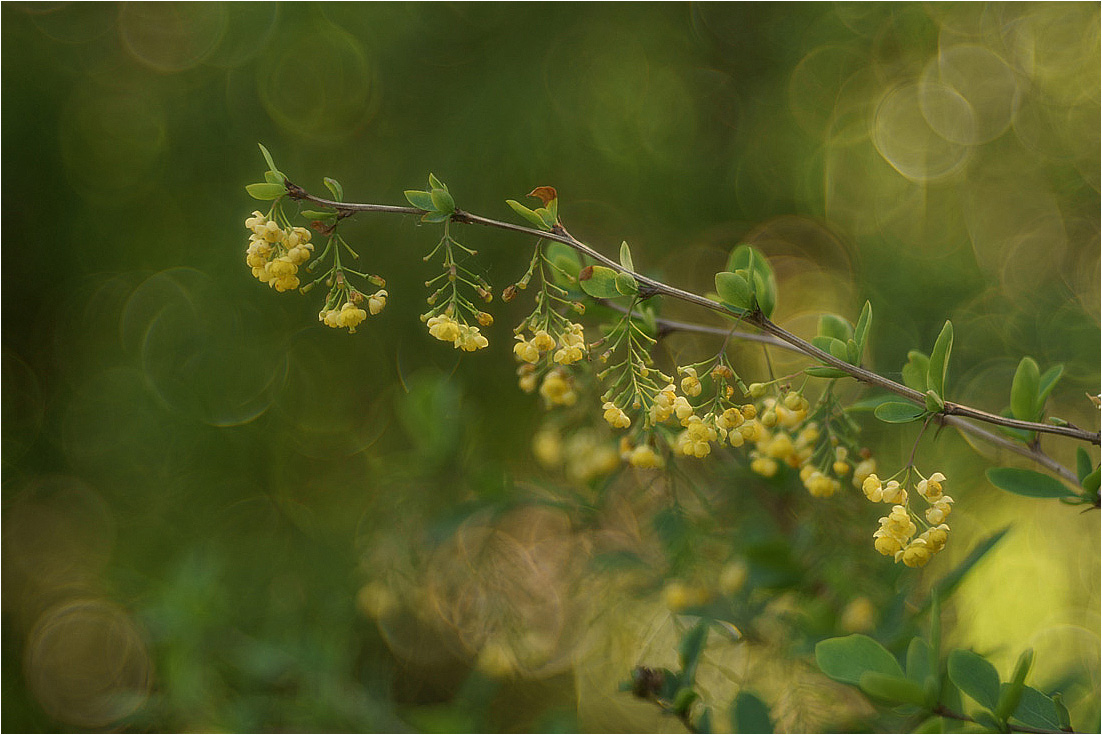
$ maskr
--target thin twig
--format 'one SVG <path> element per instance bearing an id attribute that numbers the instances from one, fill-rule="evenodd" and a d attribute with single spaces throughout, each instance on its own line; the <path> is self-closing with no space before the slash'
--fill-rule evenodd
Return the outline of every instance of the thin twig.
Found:
<path id="1" fill-rule="evenodd" d="M 614 270 L 629 274 L 639 283 L 642 292 L 675 298 L 730 317 L 732 313 L 720 303 L 696 294 L 671 286 L 628 269 L 575 238 L 558 223 L 550 232 L 492 219 L 457 209 L 451 216 L 452 222 L 485 226 L 560 242 Z M 881 388 L 925 408 L 925 395 L 917 391 L 864 368 L 838 359 L 784 329 L 758 311 L 743 316 L 744 321 L 762 330 L 790 348 L 846 373 L 855 379 Z M 1066 436 L 1099 445 L 1101 434 L 1069 426 L 1057 426 L 1008 418 L 970 407 L 945 401 L 942 420 L 986 440 L 993 436 L 988 432 L 978 433 L 971 424 L 953 422 L 956 416 L 1001 426 L 1035 432 Z M 382 212 L 421 215 L 424 211 L 413 207 L 338 202 L 314 196 L 287 180 L 288 193 L 293 199 L 304 200 L 336 209 L 340 212 Z M 1053 469 L 1052 465 L 1044 462 L 1027 449 L 1028 453 L 1018 452 Z M 1075 478 L 1069 471 L 1053 470 L 1070 479 Z M 1009 443 L 995 442 L 1008 447 Z"/>
<path id="2" fill-rule="evenodd" d="M 955 712 L 944 705 L 939 704 L 931 710 L 932 714 L 949 719 L 965 722 L 977 723 L 977 720 L 969 716 Z M 1050 734 L 1055 735 L 1061 733 L 1072 733 L 1075 731 L 1070 729 L 1062 730 L 1055 730 L 1034 728 L 1030 726 L 1007 723 L 1007 727 L 1010 732 L 1015 732 L 1039 734 Z"/>

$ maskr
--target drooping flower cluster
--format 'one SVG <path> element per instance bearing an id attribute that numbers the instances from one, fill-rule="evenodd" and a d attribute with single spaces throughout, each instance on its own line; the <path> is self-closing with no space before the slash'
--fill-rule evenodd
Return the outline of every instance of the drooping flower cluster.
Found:
<path id="1" fill-rule="evenodd" d="M 477 326 L 469 325 L 464 322 L 458 321 L 449 313 L 444 313 L 436 316 L 423 316 L 430 335 L 441 341 L 452 343 L 454 348 L 469 352 L 488 347 L 488 341 Z"/>
<path id="2" fill-rule="evenodd" d="M 296 289 L 299 285 L 298 270 L 312 255 L 315 246 L 310 242 L 311 234 L 307 229 L 300 227 L 282 226 L 276 219 L 255 210 L 245 221 L 245 225 L 251 232 L 245 261 L 250 267 L 255 278 L 280 292 Z"/>
<path id="3" fill-rule="evenodd" d="M 893 557 L 896 562 L 901 562 L 910 567 L 923 567 L 934 554 L 944 548 L 948 537 L 949 527 L 945 522 L 951 510 L 953 499 L 943 493 L 942 483 L 947 479 L 941 472 L 935 472 L 928 478 L 921 478 L 916 484 L 914 490 L 926 501 L 927 507 L 923 517 L 916 515 L 910 508 L 906 485 L 912 469 L 907 468 L 903 484 L 893 478 L 884 483 L 875 473 L 867 474 L 861 484 L 862 491 L 871 502 L 893 503 L 893 507 L 887 516 L 880 518 L 880 527 L 874 534 L 874 546 L 879 553 Z M 919 524 L 926 529 L 917 536 Z"/>

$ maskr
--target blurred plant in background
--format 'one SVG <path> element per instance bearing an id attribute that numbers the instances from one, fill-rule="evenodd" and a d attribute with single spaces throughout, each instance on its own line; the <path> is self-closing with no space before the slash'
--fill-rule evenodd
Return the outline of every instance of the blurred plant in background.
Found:
<path id="1" fill-rule="evenodd" d="M 546 403 L 574 403 L 546 414 L 517 386 L 516 355 L 541 386 L 574 361 L 567 329 L 526 297 L 496 307 L 492 323 L 466 294 L 472 352 L 442 348 L 418 319 L 432 270 L 418 259 L 434 230 L 410 217 L 359 216 L 340 222 L 340 233 L 387 281 L 383 314 L 334 279 L 324 310 L 372 312 L 333 318 L 356 335 L 319 325 L 315 299 L 260 291 L 242 264 L 242 186 L 256 179 L 255 141 L 264 140 L 298 184 L 333 176 L 358 200 L 396 204 L 433 169 L 450 199 L 499 219 L 516 215 L 501 200 L 545 181 L 558 187 L 570 229 L 591 243 L 632 242 L 629 256 L 659 280 L 703 293 L 739 242 L 769 256 L 777 291 L 773 321 L 806 339 L 822 335 L 821 313 L 858 315 L 866 298 L 876 311 L 863 364 L 908 385 L 909 350 L 932 346 L 947 317 L 955 324 L 954 401 L 1000 412 L 1015 385 L 1010 414 L 1036 419 L 1044 367 L 1065 366 L 1046 403 L 1050 414 L 1093 429 L 1099 382 L 1099 28 L 1097 4 L 542 5 L 129 3 L 3 6 L 4 209 L 9 245 L 3 356 L 3 725 L 6 729 L 439 730 L 655 730 L 699 723 L 701 697 L 715 729 L 911 729 L 914 711 L 871 707 L 852 670 L 832 668 L 830 648 L 862 632 L 887 648 L 840 655 L 889 680 L 902 659 L 920 681 L 940 645 L 949 681 L 998 720 L 1007 705 L 971 647 L 1013 683 L 1022 670 L 1037 693 L 1059 691 L 1076 730 L 1099 728 L 1098 521 L 1094 514 L 993 489 L 982 470 L 1009 462 L 986 444 L 857 417 L 879 467 L 903 468 L 917 445 L 920 465 L 951 478 L 953 541 L 921 571 L 895 564 L 870 550 L 874 494 L 843 482 L 829 500 L 740 462 L 670 463 L 665 471 L 624 466 L 620 443 L 596 404 L 562 397 L 597 390 L 583 383 L 540 390 Z M 462 246 L 446 235 L 445 272 L 471 243 L 480 253 L 469 283 L 474 295 L 560 254 L 519 252 L 518 236 L 479 227 Z M 721 334 L 664 333 L 653 356 L 660 367 L 698 365 L 675 379 L 685 397 L 712 379 L 697 361 L 724 343 Z M 725 368 L 749 381 L 797 372 L 805 359 L 741 342 Z M 1047 437 L 1042 446 L 1061 465 L 1083 468 L 1073 442 Z M 707 317 L 671 300 L 660 315 L 675 320 Z M 295 244 L 275 237 L 299 279 Z M 838 400 L 854 406 L 857 389 L 840 381 Z M 587 308 L 591 324 L 614 315 Z"/>

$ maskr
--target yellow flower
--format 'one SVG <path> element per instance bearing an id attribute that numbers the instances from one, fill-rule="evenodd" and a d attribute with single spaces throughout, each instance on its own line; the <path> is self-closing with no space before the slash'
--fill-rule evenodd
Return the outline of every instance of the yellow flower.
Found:
<path id="1" fill-rule="evenodd" d="M 680 371 L 686 375 L 681 381 L 681 389 L 684 394 L 692 397 L 699 396 L 702 391 L 702 387 L 701 382 L 698 377 L 695 368 L 689 367 Z"/>
<path id="2" fill-rule="evenodd" d="M 548 407 L 558 405 L 571 406 L 577 401 L 577 395 L 571 383 L 563 373 L 557 369 L 548 372 L 540 386 L 539 391 Z"/>
<path id="3" fill-rule="evenodd" d="M 355 333 L 355 327 L 364 321 L 367 317 L 367 312 L 357 306 L 353 303 L 349 301 L 343 305 L 337 319 L 339 327 L 347 327 L 350 333 Z"/>
<path id="4" fill-rule="evenodd" d="M 765 477 L 773 477 L 777 472 L 779 467 L 776 460 L 766 457 L 756 457 L 751 462 L 750 469 L 754 472 Z"/>
<path id="5" fill-rule="evenodd" d="M 604 410 L 604 419 L 614 428 L 625 429 L 629 427 L 631 422 L 630 419 L 625 412 L 610 401 L 606 401 L 602 407 Z"/>
<path id="6" fill-rule="evenodd" d="M 902 544 L 897 538 L 881 530 L 874 534 L 874 549 L 883 555 L 889 556 L 893 556 L 902 549 Z"/>
<path id="7" fill-rule="evenodd" d="M 368 310 L 371 315 L 378 315 L 385 307 L 387 302 L 388 294 L 386 290 L 380 289 L 368 298 Z"/>
<path id="8" fill-rule="evenodd" d="M 917 538 L 912 541 L 901 551 L 896 553 L 896 561 L 902 561 L 906 566 L 914 568 L 924 566 L 932 556 L 931 551 L 927 545 L 925 539 Z"/>
<path id="9" fill-rule="evenodd" d="M 661 456 L 649 445 L 645 444 L 636 447 L 631 451 L 628 461 L 634 467 L 644 469 L 652 469 L 662 467 L 664 463 Z"/>
<path id="10" fill-rule="evenodd" d="M 947 541 L 949 526 L 943 523 L 924 532 L 920 537 L 925 540 L 927 546 L 933 554 L 944 548 Z"/>
<path id="11" fill-rule="evenodd" d="M 876 471 L 876 463 L 874 459 L 866 459 L 857 464 L 854 470 L 853 482 L 856 487 L 862 487 L 866 478 Z"/>
<path id="12" fill-rule="evenodd" d="M 257 234 L 261 234 L 259 232 L 267 223 L 267 217 L 259 211 L 254 211 L 250 217 L 245 220 L 245 227 Z"/>
<path id="13" fill-rule="evenodd" d="M 861 485 L 861 489 L 868 499 L 873 502 L 883 502 L 883 490 L 881 481 L 874 472 L 866 477 Z"/>
<path id="14" fill-rule="evenodd" d="M 942 495 L 926 512 L 926 518 L 929 523 L 934 524 L 941 524 L 951 512 L 951 504 L 955 501 L 949 496 Z"/>
<path id="15" fill-rule="evenodd" d="M 328 309 L 319 313 L 319 321 L 332 328 L 340 328 L 339 319 L 340 311 L 336 309 Z"/>
<path id="16" fill-rule="evenodd" d="M 450 342 L 454 342 L 459 338 L 460 332 L 460 325 L 451 317 L 447 315 L 441 315 L 429 318 L 426 322 L 431 336 L 441 341 Z"/>
<path id="17" fill-rule="evenodd" d="M 546 467 L 553 467 L 559 465 L 562 459 L 562 443 L 559 433 L 552 430 L 546 429 L 538 432 L 533 439 L 533 451 L 538 461 Z"/>
<path id="18" fill-rule="evenodd" d="M 531 341 L 532 346 L 540 352 L 540 353 L 549 351 L 555 347 L 555 341 L 546 330 L 538 330 Z"/>
<path id="19" fill-rule="evenodd" d="M 565 346 L 559 349 L 554 353 L 553 360 L 557 363 L 565 365 L 580 361 L 585 356 L 581 346 L 571 345 Z"/>
<path id="20" fill-rule="evenodd" d="M 531 393 L 536 390 L 538 383 L 538 378 L 535 368 L 530 364 L 524 363 L 519 366 L 517 371 L 519 387 L 526 393 Z"/>
<path id="21" fill-rule="evenodd" d="M 938 472 L 932 475 L 928 480 L 921 480 L 916 487 L 918 493 L 932 503 L 941 498 L 943 489 L 941 484 L 946 478 L 942 473 Z"/>
<path id="22" fill-rule="evenodd" d="M 475 326 L 462 325 L 459 330 L 459 334 L 454 343 L 454 347 L 465 351 L 472 352 L 484 348 L 488 346 L 488 339 L 480 333 L 479 327 Z"/>
<path id="23" fill-rule="evenodd" d="M 898 481 L 894 480 L 889 480 L 884 487 L 882 491 L 883 498 L 883 502 L 905 505 L 907 502 L 907 494 L 906 489 L 902 487 Z"/>
<path id="24" fill-rule="evenodd" d="M 676 396 L 673 403 L 673 411 L 683 426 L 687 426 L 688 420 L 693 416 L 694 410 L 692 406 L 684 396 Z"/>
<path id="25" fill-rule="evenodd" d="M 538 349 L 532 342 L 525 340 L 522 335 L 516 335 L 517 342 L 514 346 L 513 350 L 516 357 L 521 361 L 533 364 L 539 361 L 540 354 Z"/>

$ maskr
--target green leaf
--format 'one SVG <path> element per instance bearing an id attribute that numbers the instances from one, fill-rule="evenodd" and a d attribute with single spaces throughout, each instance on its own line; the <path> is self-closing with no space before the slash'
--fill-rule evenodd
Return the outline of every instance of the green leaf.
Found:
<path id="1" fill-rule="evenodd" d="M 447 185 L 441 182 L 434 174 L 430 173 L 428 177 L 429 187 L 431 189 L 443 189 L 444 191 L 448 191 Z"/>
<path id="2" fill-rule="evenodd" d="M 285 177 L 282 173 L 274 171 L 267 171 L 264 176 L 266 183 L 284 185 Z"/>
<path id="3" fill-rule="evenodd" d="M 861 675 L 859 682 L 860 687 L 867 695 L 892 703 L 923 705 L 926 700 L 925 692 L 922 687 L 910 679 L 898 676 L 869 671 Z"/>
<path id="4" fill-rule="evenodd" d="M 751 267 L 754 257 L 754 250 L 750 245 L 744 244 L 740 244 L 735 247 L 730 254 L 727 262 L 725 270 L 729 272 L 733 272 L 740 269 L 748 271 Z"/>
<path id="5" fill-rule="evenodd" d="M 820 316 L 818 324 L 818 335 L 829 337 L 840 340 L 844 342 L 850 339 L 854 334 L 854 329 L 847 320 L 837 315 L 829 313 L 825 313 Z"/>
<path id="6" fill-rule="evenodd" d="M 541 229 L 546 230 L 550 229 L 538 214 L 527 207 L 514 200 L 507 200 L 507 204 L 519 215 L 533 225 Z"/>
<path id="7" fill-rule="evenodd" d="M 1077 477 L 1081 485 L 1092 471 L 1092 463 L 1089 454 L 1083 446 L 1077 447 L 1076 459 Z"/>
<path id="8" fill-rule="evenodd" d="M 256 183 L 250 184 L 245 187 L 249 195 L 258 200 L 273 200 L 278 199 L 287 192 L 286 188 L 283 184 L 269 183 Z"/>
<path id="9" fill-rule="evenodd" d="M 629 246 L 626 241 L 622 241 L 619 252 L 619 259 L 621 264 L 626 270 L 633 271 L 635 270 Z"/>
<path id="10" fill-rule="evenodd" d="M 1015 468 L 991 468 L 986 471 L 987 479 L 994 485 L 1008 492 L 1028 497 L 1044 498 L 1074 497 L 1078 495 L 1058 480 L 1048 475 L 1030 470 Z"/>
<path id="11" fill-rule="evenodd" d="M 774 727 L 768 707 L 759 697 L 748 691 L 742 689 L 732 702 L 729 711 L 730 726 L 735 733 L 774 733 Z"/>
<path id="12" fill-rule="evenodd" d="M 1040 377 L 1039 382 L 1037 409 L 1037 415 L 1040 415 L 1045 403 L 1061 377 L 1065 367 L 1060 363 L 1046 370 Z"/>
<path id="13" fill-rule="evenodd" d="M 628 296 L 637 294 L 639 290 L 638 284 L 636 280 L 631 274 L 621 272 L 616 274 L 615 282 L 615 286 L 620 295 L 624 295 Z"/>
<path id="14" fill-rule="evenodd" d="M 553 229 L 556 222 L 556 216 L 550 209 L 541 207 L 535 210 L 535 212 L 547 230 Z"/>
<path id="15" fill-rule="evenodd" d="M 1092 494 L 1098 491 L 1102 475 L 1100 475 L 1100 468 L 1096 467 L 1082 482 L 1082 487 L 1088 494 Z"/>
<path id="16" fill-rule="evenodd" d="M 558 221 L 558 201 L 557 197 L 548 202 L 547 208 L 551 216 L 551 225 Z"/>
<path id="17" fill-rule="evenodd" d="M 753 293 L 746 279 L 741 275 L 731 272 L 721 272 L 716 274 L 715 279 L 716 289 L 721 301 L 742 309 L 747 309 L 751 308 Z"/>
<path id="18" fill-rule="evenodd" d="M 447 221 L 451 215 L 447 212 L 430 211 L 421 216 L 421 221 L 427 223 L 441 223 Z"/>
<path id="19" fill-rule="evenodd" d="M 1011 526 L 1007 526 L 986 537 L 976 544 L 966 558 L 962 561 L 938 583 L 923 607 L 924 610 L 935 597 L 940 601 L 947 599 L 965 577 L 998 543 L 1009 531 Z"/>
<path id="20" fill-rule="evenodd" d="M 925 409 L 914 404 L 894 401 L 889 401 L 880 404 L 874 411 L 875 417 L 886 423 L 907 423 L 915 421 L 923 417 L 927 413 Z"/>
<path id="21" fill-rule="evenodd" d="M 1057 706 L 1053 699 L 1032 687 L 1023 686 L 1019 703 L 1011 716 L 1011 720 L 1030 727 L 1041 729 L 1059 730 L 1064 726 L 1060 721 Z"/>
<path id="22" fill-rule="evenodd" d="M 335 217 L 337 213 L 333 211 L 313 210 L 301 210 L 300 215 L 309 220 L 318 220 Z"/>
<path id="23" fill-rule="evenodd" d="M 958 649 L 951 652 L 948 658 L 948 675 L 955 685 L 981 705 L 989 709 L 994 709 L 998 702 L 1000 683 L 998 672 L 990 662 L 972 651 Z"/>
<path id="24" fill-rule="evenodd" d="M 872 309 L 870 301 L 866 300 L 854 331 L 854 339 L 858 346 L 858 357 L 863 354 L 866 346 L 872 319 Z"/>
<path id="25" fill-rule="evenodd" d="M 430 196 L 435 209 L 438 211 L 450 214 L 455 211 L 455 204 L 454 200 L 448 191 L 442 188 L 435 188 L 430 191 Z"/>
<path id="26" fill-rule="evenodd" d="M 805 368 L 804 372 L 809 376 L 823 378 L 841 378 L 850 377 L 849 374 L 836 368 L 823 366 L 814 366 Z"/>
<path id="27" fill-rule="evenodd" d="M 826 639 L 818 643 L 815 648 L 816 663 L 826 676 L 840 682 L 855 685 L 859 684 L 862 674 L 870 671 L 894 676 L 903 676 L 903 671 L 891 653 L 878 642 L 867 636 L 858 633 L 843 637 Z"/>
<path id="28" fill-rule="evenodd" d="M 944 389 L 953 342 L 953 327 L 951 321 L 947 320 L 944 325 L 935 343 L 930 359 L 927 375 L 927 388 L 936 391 L 939 396 L 945 396 Z"/>
<path id="29" fill-rule="evenodd" d="M 846 341 L 847 359 L 846 361 L 852 364 L 857 364 L 860 360 L 860 354 L 859 347 L 856 341 L 852 339 Z"/>
<path id="30" fill-rule="evenodd" d="M 925 396 L 925 405 L 928 411 L 932 413 L 939 413 L 945 409 L 944 402 L 940 396 L 933 390 L 927 390 Z"/>
<path id="31" fill-rule="evenodd" d="M 266 147 L 262 144 L 258 143 L 261 152 L 265 160 L 269 167 L 269 170 L 274 171 L 278 170 L 274 163 L 273 159 L 270 153 Z"/>
<path id="32" fill-rule="evenodd" d="M 924 684 L 927 677 L 935 673 L 931 667 L 931 657 L 932 653 L 929 645 L 923 638 L 916 636 L 911 641 L 908 647 L 906 659 L 906 674 L 911 680 L 920 685 Z"/>
<path id="33" fill-rule="evenodd" d="M 772 270 L 763 259 L 754 265 L 756 269 L 753 274 L 754 291 L 758 307 L 767 318 L 771 317 L 776 307 L 776 281 Z"/>
<path id="34" fill-rule="evenodd" d="M 935 586 L 931 591 L 930 600 L 930 635 L 928 648 L 929 652 L 929 669 L 935 677 L 940 678 L 941 621 L 941 600 L 939 589 Z"/>
<path id="35" fill-rule="evenodd" d="M 344 194 L 342 185 L 337 181 L 329 177 L 324 177 L 323 182 L 332 194 L 335 200 L 339 202 L 343 202 Z"/>
<path id="36" fill-rule="evenodd" d="M 999 721 L 990 713 L 985 711 L 975 713 L 974 718 L 977 724 L 984 728 L 993 732 L 1002 732 L 1004 729 Z"/>
<path id="37" fill-rule="evenodd" d="M 829 344 L 829 353 L 836 358 L 844 362 L 848 362 L 848 349 L 846 343 L 839 339 L 835 338 L 831 338 Z"/>
<path id="38" fill-rule="evenodd" d="M 995 712 L 997 718 L 1004 721 L 1017 709 L 1023 694 L 1024 681 L 1032 665 L 1034 653 L 1032 649 L 1026 649 L 1019 657 L 1010 681 L 1001 687 Z"/>
<path id="39" fill-rule="evenodd" d="M 594 298 L 614 298 L 622 295 L 618 289 L 616 281 L 617 272 L 610 268 L 600 265 L 583 268 L 579 274 L 579 282 L 583 291 Z"/>
<path id="40" fill-rule="evenodd" d="M 435 206 L 431 196 L 428 192 L 419 190 L 406 190 L 404 194 L 407 200 L 412 206 L 425 211 L 435 211 Z"/>
<path id="41" fill-rule="evenodd" d="M 1026 421 L 1033 421 L 1036 417 L 1038 408 L 1037 403 L 1040 380 L 1040 372 L 1036 361 L 1027 356 L 1021 359 L 1015 373 L 1012 383 L 1010 399 L 1011 412 L 1014 417 Z"/>
<path id="42" fill-rule="evenodd" d="M 706 621 L 701 620 L 684 635 L 679 645 L 679 657 L 682 668 L 682 683 L 687 686 L 693 684 L 700 656 L 703 652 L 708 632 L 708 625 Z"/>
<path id="43" fill-rule="evenodd" d="M 917 350 L 912 350 L 908 352 L 908 362 L 902 369 L 902 375 L 905 386 L 924 393 L 927 389 L 927 376 L 929 368 L 929 358 L 923 353 Z"/>

